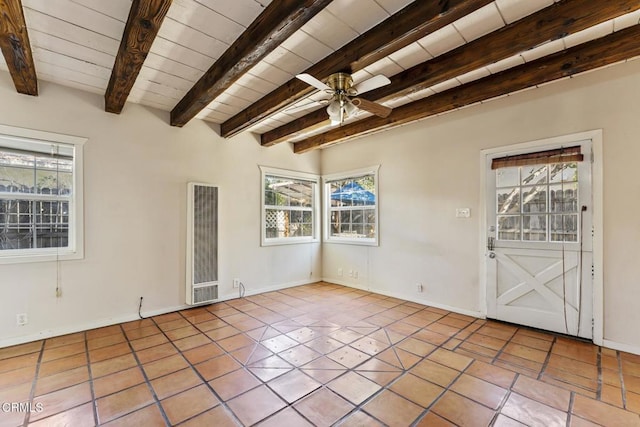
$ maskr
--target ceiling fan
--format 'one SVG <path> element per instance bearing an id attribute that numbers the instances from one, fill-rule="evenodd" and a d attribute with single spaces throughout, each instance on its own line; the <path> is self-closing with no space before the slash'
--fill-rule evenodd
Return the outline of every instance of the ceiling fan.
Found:
<path id="1" fill-rule="evenodd" d="M 332 96 L 328 99 L 322 101 L 329 102 L 326 109 L 331 121 L 331 125 L 339 125 L 348 117 L 355 113 L 359 108 L 381 117 L 386 117 L 391 113 L 392 109 L 381 104 L 357 97 L 358 95 L 391 83 L 389 79 L 383 75 L 378 75 L 354 85 L 352 77 L 349 73 L 339 72 L 331 75 L 326 79 L 326 83 L 306 73 L 295 75 L 298 79 Z"/>

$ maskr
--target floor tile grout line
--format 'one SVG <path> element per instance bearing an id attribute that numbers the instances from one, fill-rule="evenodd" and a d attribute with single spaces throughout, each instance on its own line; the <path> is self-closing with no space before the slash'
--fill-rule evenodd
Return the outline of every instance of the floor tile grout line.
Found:
<path id="1" fill-rule="evenodd" d="M 509 340 L 505 340 L 505 342 L 502 347 L 498 350 L 496 354 L 492 359 L 491 365 L 495 365 L 495 361 L 496 362 L 500 360 L 500 357 L 504 352 L 506 348 L 510 342 Z M 473 333 L 477 333 L 477 331 Z"/>
<path id="2" fill-rule="evenodd" d="M 160 329 L 162 334 L 166 337 L 175 349 L 176 349 L 196 375 L 202 380 L 204 385 L 210 390 L 220 403 L 233 417 L 237 421 L 242 425 L 243 424 L 227 404 L 202 375 L 188 359 L 184 356 L 182 352 L 166 334 L 165 331 L 162 331 L 155 319 L 151 317 L 151 321 Z M 162 406 L 161 402 L 158 398 L 150 382 L 148 384 L 157 400 L 158 404 L 167 423 L 170 427 L 172 425 L 168 418 Z M 195 386 L 176 394 L 176 395 L 197 387 L 200 385 Z M 212 408 L 210 408 L 201 413 L 195 414 L 192 418 L 206 412 Z M 146 379 L 147 377 L 146 373 L 144 370 L 141 364 L 141 367 Z M 230 353 L 225 351 L 226 355 Z M 181 423 L 187 420 L 182 420 Z M 184 318 L 180 312 L 179 314 Z"/>
<path id="3" fill-rule="evenodd" d="M 542 365 L 540 372 L 537 377 L 537 380 L 542 381 L 543 376 L 550 361 L 552 354 L 552 350 L 554 345 L 555 345 L 557 339 L 555 336 L 552 341 L 546 356 L 545 360 Z"/>
<path id="4" fill-rule="evenodd" d="M 576 392 L 571 391 L 570 394 L 569 406 L 567 412 L 567 418 L 566 427 L 571 427 L 573 416 L 573 408 L 575 400 Z"/>
<path id="5" fill-rule="evenodd" d="M 97 403 L 98 399 L 96 397 L 91 362 L 89 348 L 89 342 L 86 338 L 86 333 L 84 342 L 85 346 L 85 355 L 87 362 L 87 368 L 89 379 L 88 379 L 92 400 L 91 404 L 95 425 L 98 426 L 99 422 L 97 408 Z"/>
<path id="6" fill-rule="evenodd" d="M 623 409 L 627 409 L 627 401 L 626 397 L 627 397 L 626 387 L 624 379 L 623 369 L 622 358 L 620 351 L 616 351 L 616 355 L 618 366 L 622 397 Z"/>
<path id="7" fill-rule="evenodd" d="M 36 363 L 35 371 L 29 396 L 29 405 L 35 405 L 34 401 L 37 383 L 39 378 L 39 374 L 40 368 L 44 354 L 45 348 L 46 340 L 42 340 L 41 347 L 39 353 L 38 359 Z M 23 425 L 26 427 L 30 421 L 31 411 L 25 411 L 25 414 L 23 418 Z"/>
<path id="8" fill-rule="evenodd" d="M 598 345 L 598 350 L 596 358 L 597 375 L 596 382 L 597 380 L 596 389 L 596 399 L 601 401 L 603 386 L 602 381 L 603 377 L 602 368 L 602 348 Z"/>
<path id="9" fill-rule="evenodd" d="M 143 366 L 137 354 L 130 341 L 126 335 L 126 331 L 121 327 L 122 331 L 124 334 L 128 344 L 130 350 L 137 364 L 137 366 L 140 370 L 142 374 L 145 381 L 144 382 L 147 386 L 150 391 L 155 402 L 159 410 L 161 415 L 167 426 L 171 426 L 172 425 L 164 409 L 160 403 L 160 399 L 159 399 Z M 129 412 L 131 413 L 124 414 L 120 417 L 114 419 L 118 419 L 126 416 L 135 411 Z M 135 409 L 137 410 L 145 408 L 151 405 L 146 405 L 142 408 Z M 138 385 L 134 385 L 124 390 L 130 389 L 136 386 Z M 157 328 L 157 324 L 152 320 L 152 321 Z M 97 405 L 97 399 L 96 402 Z"/>
<path id="10" fill-rule="evenodd" d="M 509 386 L 506 390 L 507 392 L 504 397 L 501 403 L 500 403 L 495 411 L 495 414 L 490 425 L 494 425 L 497 420 L 497 417 L 501 414 L 507 418 L 512 419 L 513 418 L 501 413 L 504 407 L 513 393 L 518 394 L 516 390 L 515 392 L 513 389 L 521 375 L 523 374 L 516 372 Z"/>

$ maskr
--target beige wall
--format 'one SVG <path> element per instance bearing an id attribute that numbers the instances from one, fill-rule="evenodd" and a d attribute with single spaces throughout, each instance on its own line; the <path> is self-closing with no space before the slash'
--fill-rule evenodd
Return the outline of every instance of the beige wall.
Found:
<path id="1" fill-rule="evenodd" d="M 159 312 L 181 307 L 185 300 L 185 278 L 186 183 L 192 180 L 220 185 L 220 292 L 223 297 L 237 295 L 231 284 L 233 278 L 240 278 L 250 292 L 280 286 L 316 281 L 321 277 L 320 244 L 260 248 L 260 173 L 258 164 L 319 173 L 319 153 L 302 156 L 295 155 L 287 144 L 264 150 L 250 134 L 223 141 L 206 122 L 195 120 L 183 128 L 169 127 L 167 113 L 128 103 L 120 116 L 103 112 L 102 97 L 44 82 L 40 82 L 40 97 L 30 97 L 17 94 L 7 73 L 0 72 L 0 124 L 86 137 L 84 157 L 85 260 L 60 262 L 60 273 L 63 296 L 56 299 L 56 263 L 39 263 L 0 265 L 0 346 L 44 335 L 62 333 L 130 319 L 137 315 L 139 297 L 144 296 L 143 313 Z M 28 313 L 29 325 L 16 327 L 16 313 Z"/>
<path id="2" fill-rule="evenodd" d="M 220 263 L 222 296 L 234 296 L 230 280 L 238 276 L 252 291 L 325 279 L 474 313 L 481 312 L 479 265 L 480 150 L 599 128 L 604 129 L 604 339 L 640 353 L 640 264 L 637 257 L 640 252 L 640 182 L 635 171 L 640 153 L 640 61 L 634 61 L 434 118 L 304 156 L 293 155 L 287 143 L 263 150 L 250 134 L 224 141 L 205 123 L 196 120 L 181 129 L 169 127 L 167 113 L 130 104 L 120 116 L 102 112 L 102 97 L 42 82 L 39 98 L 17 95 L 6 72 L 0 74 L 0 124 L 88 137 L 85 149 L 85 260 L 60 263 L 63 298 L 55 298 L 56 263 L 0 265 L 0 346 L 45 335 L 93 327 L 135 317 L 139 298 L 144 295 L 143 313 L 167 311 L 184 304 L 184 246 L 186 182 L 193 180 L 218 184 L 221 192 Z M 380 247 L 368 247 L 328 244 L 321 251 L 319 245 L 297 245 L 263 248 L 259 247 L 259 164 L 317 173 L 322 162 L 322 173 L 331 173 L 380 164 Z M 472 217 L 466 221 L 453 217 L 456 207 L 471 207 Z M 15 314 L 28 312 L 29 325 L 15 327 Z M 349 269 L 358 270 L 358 280 L 347 277 Z M 419 295 L 414 288 L 419 281 L 426 291 Z M 343 268 L 344 277 L 337 277 L 338 268 Z"/>
<path id="3" fill-rule="evenodd" d="M 325 279 L 399 296 L 455 308 L 464 312 L 477 313 L 482 311 L 480 291 L 480 154 L 483 149 L 603 128 L 604 202 L 604 333 L 605 342 L 640 353 L 640 219 L 640 182 L 637 171 L 640 152 L 640 61 L 632 61 L 468 108 L 326 149 L 322 151 L 322 173 L 327 174 L 379 164 L 380 247 L 367 247 L 327 244 L 323 247 L 323 270 Z M 455 219 L 455 208 L 471 207 L 472 218 Z M 338 268 L 359 270 L 358 279 L 338 275 Z M 421 294 L 416 291 L 417 282 L 424 283 L 425 292 Z"/>

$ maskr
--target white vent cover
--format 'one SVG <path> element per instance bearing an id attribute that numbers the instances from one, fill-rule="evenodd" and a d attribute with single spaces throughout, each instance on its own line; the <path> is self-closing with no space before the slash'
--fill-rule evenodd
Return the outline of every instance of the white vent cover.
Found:
<path id="1" fill-rule="evenodd" d="M 187 304 L 200 304 L 215 301 L 218 297 L 218 188 L 207 184 L 188 183 L 187 225 L 186 300 Z"/>

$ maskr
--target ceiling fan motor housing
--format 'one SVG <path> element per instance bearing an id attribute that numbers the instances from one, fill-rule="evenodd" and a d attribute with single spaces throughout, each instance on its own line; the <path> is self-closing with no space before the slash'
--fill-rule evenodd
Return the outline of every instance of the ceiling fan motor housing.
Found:
<path id="1" fill-rule="evenodd" d="M 353 80 L 350 74 L 341 72 L 332 74 L 328 78 L 326 84 L 334 90 L 334 91 L 348 93 L 351 88 L 353 84 Z"/>

